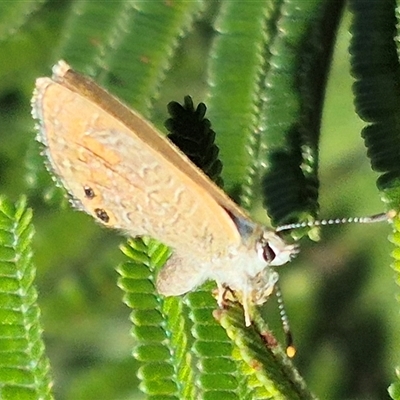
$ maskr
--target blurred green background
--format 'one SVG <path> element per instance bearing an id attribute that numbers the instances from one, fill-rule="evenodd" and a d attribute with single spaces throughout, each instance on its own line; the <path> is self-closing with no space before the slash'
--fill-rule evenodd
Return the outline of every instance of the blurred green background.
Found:
<path id="1" fill-rule="evenodd" d="M 35 134 L 29 103 L 36 77 L 50 74 L 54 51 L 60 40 L 60 33 L 69 2 L 55 2 L 44 10 L 38 12 L 20 29 L 0 42 L 0 178 L 2 193 L 16 200 L 21 193 L 28 193 L 30 206 L 34 209 L 35 239 L 35 262 L 38 268 L 37 282 L 45 339 L 55 379 L 55 393 L 57 399 L 140 399 L 141 395 L 137 392 L 136 363 L 131 356 L 133 341 L 129 334 L 129 311 L 121 302 L 122 293 L 116 284 L 117 274 L 113 268 L 124 258 L 117 247 L 125 240 L 116 233 L 100 228 L 90 217 L 66 207 L 61 210 L 57 201 L 46 201 L 37 186 L 46 186 L 41 175 L 34 177 L 29 166 L 40 151 L 34 140 Z M 387 240 L 391 227 L 383 223 L 369 226 L 338 226 L 323 229 L 321 242 L 315 244 L 303 238 L 300 256 L 289 265 L 281 267 L 281 285 L 298 352 L 294 361 L 312 390 L 322 399 L 389 399 L 386 389 L 393 379 L 400 344 L 396 334 L 399 330 L 394 273 L 390 267 L 391 244 Z M 375 187 L 376 174 L 371 171 L 360 132 L 363 125 L 354 112 L 348 51 L 350 16 L 346 14 L 338 36 L 325 106 L 320 150 L 321 218 L 368 215 L 384 211 L 384 206 Z M 172 73 L 167 78 L 156 108 L 156 123 L 167 118 L 166 105 L 171 100 L 181 101 L 189 93 L 196 103 L 205 99 L 204 60 L 209 42 L 206 26 L 198 24 L 179 50 Z M 282 337 L 277 305 L 273 299 L 266 306 L 267 316 L 278 337 Z"/>

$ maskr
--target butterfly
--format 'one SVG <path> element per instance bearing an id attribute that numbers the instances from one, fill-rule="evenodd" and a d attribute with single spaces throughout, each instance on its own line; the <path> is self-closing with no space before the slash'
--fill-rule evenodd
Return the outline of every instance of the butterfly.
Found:
<path id="1" fill-rule="evenodd" d="M 38 124 L 38 140 L 43 143 L 50 170 L 71 195 L 73 205 L 91 215 L 103 225 L 119 230 L 131 237 L 150 236 L 171 247 L 174 252 L 156 278 L 156 287 L 159 293 L 166 296 L 178 296 L 193 290 L 208 280 L 216 281 L 218 289 L 217 302 L 222 307 L 229 291 L 243 304 L 246 326 L 251 324 L 251 308 L 265 303 L 273 291 L 278 279 L 275 267 L 289 262 L 299 251 L 296 245 L 287 243 L 273 230 L 252 221 L 250 217 L 150 123 L 135 111 L 130 109 L 91 80 L 76 72 L 65 61 L 59 61 L 53 68 L 53 76 L 38 78 L 32 101 L 32 113 Z"/>

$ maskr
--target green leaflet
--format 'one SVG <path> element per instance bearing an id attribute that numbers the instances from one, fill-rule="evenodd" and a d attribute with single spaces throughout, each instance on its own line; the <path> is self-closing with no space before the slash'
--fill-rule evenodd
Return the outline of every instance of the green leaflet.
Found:
<path id="1" fill-rule="evenodd" d="M 372 168 L 380 173 L 377 185 L 389 207 L 397 208 L 400 198 L 399 180 L 400 172 L 398 157 L 400 149 L 400 139 L 398 133 L 400 128 L 398 115 L 400 110 L 400 67 L 395 40 L 395 36 L 398 35 L 396 28 L 397 21 L 395 15 L 395 1 L 390 0 L 381 2 L 351 1 L 351 6 L 353 13 L 351 52 L 352 71 L 356 79 L 353 89 L 354 90 L 356 110 L 361 118 L 368 123 L 362 133 L 371 163 Z"/>
<path id="2" fill-rule="evenodd" d="M 232 358 L 233 344 L 229 339 L 225 331 L 212 315 L 216 307 L 216 301 L 211 294 L 210 284 L 203 288 L 188 294 L 186 303 L 190 309 L 189 316 L 193 325 L 191 330 L 194 340 L 191 350 L 195 355 L 197 360 L 196 365 L 199 398 L 208 399 L 217 399 L 221 397 L 234 400 L 241 398 L 238 393 L 240 387 L 240 383 L 238 371 L 238 366 Z"/>
<path id="3" fill-rule="evenodd" d="M 396 2 L 391 0 L 379 2 L 358 1 L 352 0 L 350 4 L 353 15 L 352 27 L 351 55 L 352 70 L 355 80 L 353 88 L 357 113 L 368 125 L 361 131 L 363 136 L 372 168 L 380 174 L 377 184 L 383 199 L 389 209 L 393 207 L 397 212 L 400 199 L 400 169 L 399 165 L 400 143 L 399 131 L 400 93 L 400 65 L 398 57 L 398 21 L 395 14 Z M 395 248 L 392 253 L 394 259 L 392 266 L 398 275 L 400 270 L 399 261 L 399 221 L 397 216 L 393 223 L 394 233 L 389 237 Z M 393 399 L 399 399 L 398 381 L 390 386 L 389 392 Z"/>
<path id="4" fill-rule="evenodd" d="M 317 200 L 319 183 L 317 178 L 319 129 L 327 74 L 335 35 L 343 2 L 318 1 L 303 2 L 293 1 L 269 2 L 253 2 L 249 5 L 242 2 L 223 2 L 215 26 L 218 33 L 212 52 L 210 68 L 210 85 L 209 114 L 217 134 L 217 142 L 220 146 L 228 186 L 240 179 L 241 185 L 241 204 L 248 209 L 254 206 L 254 200 L 263 195 L 268 213 L 276 225 L 292 220 L 299 220 L 315 215 L 318 208 Z"/>
<path id="5" fill-rule="evenodd" d="M 153 278 L 155 270 L 163 265 L 170 254 L 169 249 L 153 240 L 141 239 L 131 240 L 122 250 L 131 260 L 120 265 L 117 270 L 121 276 L 117 283 L 124 292 L 124 302 L 132 309 L 131 318 L 133 324 L 132 333 L 137 342 L 133 353 L 136 359 L 142 362 L 138 375 L 141 380 L 140 389 L 151 398 L 155 396 L 166 396 L 166 398 L 193 398 L 194 389 L 193 372 L 191 366 L 192 362 L 188 346 L 191 341 L 187 334 L 186 322 L 183 312 L 183 304 L 180 298 L 163 299 L 155 293 Z"/>
<path id="6" fill-rule="evenodd" d="M 44 344 L 41 336 L 42 332 L 40 324 L 40 311 L 37 304 L 37 292 L 33 284 L 36 271 L 32 263 L 32 256 L 31 241 L 33 234 L 33 228 L 31 224 L 32 211 L 26 208 L 26 199 L 22 199 L 15 205 L 5 198 L 1 196 L 0 201 L 0 398 L 5 399 L 52 399 L 51 388 L 51 381 L 49 373 L 49 362 L 44 352 Z"/>

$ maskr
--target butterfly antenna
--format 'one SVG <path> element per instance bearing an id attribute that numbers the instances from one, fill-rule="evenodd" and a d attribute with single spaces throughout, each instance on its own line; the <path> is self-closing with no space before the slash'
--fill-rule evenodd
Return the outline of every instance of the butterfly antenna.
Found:
<path id="1" fill-rule="evenodd" d="M 391 210 L 385 213 L 382 213 L 371 216 L 361 217 L 339 218 L 333 219 L 327 219 L 295 223 L 283 225 L 276 228 L 276 232 L 278 232 L 300 228 L 320 226 L 333 225 L 345 224 L 354 223 L 366 224 L 379 222 L 386 221 L 393 219 L 397 214 L 395 210 Z"/>
<path id="2" fill-rule="evenodd" d="M 342 224 L 357 223 L 367 224 L 391 220 L 396 216 L 397 212 L 393 210 L 391 210 L 385 213 L 382 213 L 371 216 L 361 217 L 339 218 L 335 219 L 327 219 L 305 222 L 288 224 L 277 227 L 276 232 L 295 229 L 299 228 Z M 286 353 L 291 359 L 296 353 L 296 348 L 295 348 L 289 322 L 286 312 L 281 291 L 277 283 L 275 286 L 275 291 L 277 298 L 280 316 L 283 328 L 286 338 Z"/>
<path id="3" fill-rule="evenodd" d="M 286 339 L 286 353 L 289 358 L 293 358 L 296 353 L 296 349 L 294 345 L 293 338 L 284 304 L 283 299 L 282 293 L 278 284 L 275 284 L 275 292 L 277 299 L 278 303 L 278 307 L 282 324 Z"/>

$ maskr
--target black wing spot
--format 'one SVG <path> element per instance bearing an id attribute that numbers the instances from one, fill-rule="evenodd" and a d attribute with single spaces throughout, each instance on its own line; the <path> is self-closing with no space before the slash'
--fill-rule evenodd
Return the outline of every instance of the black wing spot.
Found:
<path id="1" fill-rule="evenodd" d="M 90 199 L 94 198 L 95 197 L 95 193 L 93 189 L 92 188 L 88 186 L 84 186 L 84 192 L 86 197 Z"/>
<path id="2" fill-rule="evenodd" d="M 96 215 L 99 219 L 105 223 L 108 223 L 110 218 L 106 211 L 105 210 L 100 208 L 97 208 L 94 210 Z"/>

